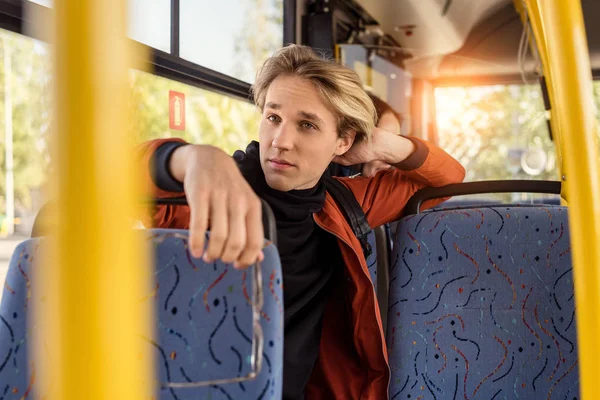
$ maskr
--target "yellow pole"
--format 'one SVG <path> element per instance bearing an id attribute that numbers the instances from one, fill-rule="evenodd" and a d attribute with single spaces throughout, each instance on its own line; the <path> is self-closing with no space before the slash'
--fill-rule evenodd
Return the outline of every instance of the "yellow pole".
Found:
<path id="1" fill-rule="evenodd" d="M 600 177 L 595 117 L 592 93 L 592 78 L 582 10 L 580 1 L 544 0 L 539 3 L 544 30 L 547 40 L 547 53 L 557 100 L 554 109 L 558 114 L 563 130 L 563 154 L 567 170 L 566 183 L 569 195 L 569 216 L 574 268 L 575 295 L 577 311 L 578 342 L 582 398 L 588 400 L 599 398 L 597 360 L 600 355 L 600 319 L 597 314 L 600 307 L 600 232 Z"/>
<path id="2" fill-rule="evenodd" d="M 520 14 L 524 26 L 529 20 L 535 40 L 530 43 L 533 47 L 535 43 L 542 65 L 543 73 L 546 79 L 547 88 L 550 101 L 552 108 L 556 103 L 556 94 L 553 85 L 553 70 L 548 60 L 547 39 L 537 0 L 524 0 L 524 7 L 522 0 L 514 0 L 515 7 Z M 564 159 L 563 158 L 563 144 L 561 124 L 558 113 L 552 109 L 550 113 L 550 119 L 555 146 L 560 178 L 566 175 Z M 567 200 L 567 186 L 563 184 L 561 196 L 563 200 Z"/>
<path id="3" fill-rule="evenodd" d="M 54 187 L 58 200 L 58 226 L 52 238 L 52 265 L 37 270 L 36 293 L 46 289 L 36 306 L 34 335 L 36 339 L 35 366 L 38 398 L 68 400 L 121 399 L 126 400 L 151 399 L 154 393 L 151 382 L 153 369 L 150 348 L 140 337 L 151 337 L 150 302 L 139 302 L 149 290 L 149 275 L 141 238 L 134 235 L 131 219 L 137 195 L 133 166 L 134 155 L 128 134 L 129 122 L 127 118 L 129 86 L 128 71 L 133 59 L 126 36 L 126 0 L 55 0 L 54 63 L 55 111 L 54 132 L 56 139 L 53 161 L 56 168 Z"/>

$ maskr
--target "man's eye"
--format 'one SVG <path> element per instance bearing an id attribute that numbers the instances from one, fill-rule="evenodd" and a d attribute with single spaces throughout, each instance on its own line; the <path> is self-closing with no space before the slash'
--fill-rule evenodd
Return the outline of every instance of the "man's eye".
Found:
<path id="1" fill-rule="evenodd" d="M 307 130 L 312 129 L 316 129 L 316 127 L 312 124 L 308 122 L 302 122 L 301 125 L 302 128 Z"/>
<path id="2" fill-rule="evenodd" d="M 279 117 L 275 115 L 270 115 L 266 118 L 270 121 L 273 122 L 277 122 L 279 121 Z"/>

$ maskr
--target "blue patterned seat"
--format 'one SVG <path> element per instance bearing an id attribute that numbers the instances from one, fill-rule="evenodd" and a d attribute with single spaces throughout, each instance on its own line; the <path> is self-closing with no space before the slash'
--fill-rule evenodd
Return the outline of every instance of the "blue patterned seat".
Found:
<path id="1" fill-rule="evenodd" d="M 371 250 L 371 254 L 366 258 L 366 261 L 371 280 L 374 286 L 375 291 L 377 294 L 377 282 L 378 260 L 378 250 L 376 240 L 376 235 L 374 230 L 372 230 L 367 237 L 368 244 Z"/>
<path id="2" fill-rule="evenodd" d="M 251 371 L 253 332 L 253 314 L 251 305 L 253 294 L 253 272 L 251 268 L 245 271 L 239 271 L 224 263 L 216 262 L 208 264 L 190 257 L 187 248 L 187 231 L 151 230 L 146 232 L 155 249 L 155 285 L 147 300 L 154 302 L 156 319 L 156 339 L 148 343 L 156 353 L 159 384 L 228 379 L 247 376 Z M 283 342 L 283 299 L 280 262 L 276 248 L 271 244 L 264 249 L 265 257 L 261 270 L 264 301 L 259 320 L 264 336 L 261 371 L 255 379 L 237 383 L 229 383 L 197 388 L 179 388 L 161 387 L 159 399 L 225 399 L 281 399 Z M 27 391 L 31 392 L 27 359 L 26 302 L 30 277 L 41 239 L 33 239 L 20 244 L 15 251 L 10 265 L 0 311 L 1 326 L 0 331 L 0 398 L 8 394 L 21 398 Z"/>
<path id="3" fill-rule="evenodd" d="M 434 211 L 406 217 L 399 224 L 392 260 L 387 337 L 391 370 L 390 399 L 576 399 L 579 391 L 574 298 L 567 209 L 559 206 L 510 206 Z"/>
<path id="4" fill-rule="evenodd" d="M 18 245 L 13 254 L 6 277 L 0 310 L 0 370 L 0 399 L 18 399 L 29 396 L 33 388 L 29 381 L 34 372 L 28 362 L 28 344 L 29 334 L 27 330 L 27 313 L 28 291 L 30 284 L 31 263 L 38 251 L 38 240 L 28 240 Z"/>

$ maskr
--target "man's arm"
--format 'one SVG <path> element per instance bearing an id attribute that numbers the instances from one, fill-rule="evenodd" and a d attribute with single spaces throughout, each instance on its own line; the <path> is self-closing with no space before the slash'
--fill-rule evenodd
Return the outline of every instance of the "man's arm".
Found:
<path id="1" fill-rule="evenodd" d="M 380 172 L 372 178 L 341 179 L 353 192 L 365 211 L 370 226 L 376 226 L 393 221 L 401 217 L 406 203 L 415 192 L 425 187 L 438 187 L 463 182 L 465 171 L 461 164 L 441 149 L 423 140 L 393 135 L 384 135 L 377 145 L 376 157 L 394 166 L 395 168 Z M 437 199 L 425 202 L 425 207 L 431 207 L 444 201 L 446 199 Z"/>
<path id="2" fill-rule="evenodd" d="M 181 184 L 174 186 L 172 181 L 166 179 L 170 174 L 165 167 L 164 155 L 168 155 L 163 151 L 167 148 L 176 148 L 173 146 L 181 146 L 187 143 L 179 139 L 159 139 L 142 143 L 137 148 L 138 162 L 141 168 L 142 184 L 145 194 L 150 198 L 171 198 L 184 196 L 183 186 Z M 179 229 L 188 229 L 190 213 L 188 207 L 159 205 L 155 207 L 141 209 L 139 219 L 143 222 L 145 226 L 156 228 Z"/>
<path id="3" fill-rule="evenodd" d="M 186 142 L 175 140 L 156 140 L 142 144 L 138 150 L 142 166 L 147 173 L 143 179 L 148 193 L 157 198 L 168 198 L 186 196 L 189 207 L 175 206 L 158 206 L 151 214 L 152 227 L 190 229 L 190 249 L 195 258 L 204 255 L 204 260 L 208 262 L 218 259 L 228 262 L 233 262 L 235 267 L 245 267 L 263 258 L 261 250 L 263 245 L 262 208 L 261 202 L 242 175 L 232 157 L 216 147 L 203 145 L 180 145 Z M 211 233 L 206 251 L 204 251 L 205 235 L 210 227 Z"/>
<path id="4" fill-rule="evenodd" d="M 427 186 L 437 187 L 460 182 L 464 179 L 465 173 L 465 169 L 461 164 L 448 154 L 436 146 L 426 141 L 415 138 L 409 138 L 401 136 L 386 135 L 383 139 L 382 149 L 379 158 L 400 170 L 403 171 L 404 175 L 417 182 Z M 410 145 L 406 143 L 410 141 Z"/>

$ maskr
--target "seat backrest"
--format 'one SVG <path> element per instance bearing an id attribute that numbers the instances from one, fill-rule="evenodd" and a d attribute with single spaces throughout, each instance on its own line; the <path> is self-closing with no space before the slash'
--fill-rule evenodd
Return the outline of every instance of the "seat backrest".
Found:
<path id="1" fill-rule="evenodd" d="M 20 398 L 31 392 L 30 379 L 33 374 L 32 366 L 28 363 L 28 356 L 30 340 L 27 328 L 29 288 L 32 269 L 32 261 L 36 259 L 39 248 L 38 244 L 39 240 L 27 240 L 16 247 L 13 253 L 6 276 L 0 311 L 0 392 L 0 398 L 10 395 Z"/>
<path id="2" fill-rule="evenodd" d="M 538 199 L 534 199 L 533 203 L 536 204 L 540 204 L 557 205 L 561 205 L 561 197 L 559 196 L 553 196 L 555 197 L 550 197 Z"/>
<path id="3" fill-rule="evenodd" d="M 246 398 L 280 399 L 282 387 L 283 335 L 283 300 L 281 267 L 277 250 L 271 243 L 265 247 L 260 277 L 264 302 L 259 319 L 263 334 L 262 367 L 255 379 L 237 383 L 215 384 L 197 388 L 169 388 L 165 383 L 184 383 L 245 377 L 252 372 L 253 344 L 259 340 L 254 338 L 253 314 L 252 308 L 254 284 L 252 267 L 244 271 L 235 270 L 231 266 L 218 261 L 208 264 L 190 257 L 187 247 L 187 231 L 149 230 L 144 233 L 152 243 L 155 251 L 154 273 L 155 285 L 147 300 L 154 302 L 156 339 L 147 343 L 156 354 L 159 394 L 159 399 Z M 26 307 L 28 284 L 31 275 L 43 260 L 35 255 L 44 238 L 29 240 L 18 246 L 10 265 L 0 311 L 3 327 L 0 327 L 0 355 L 0 397 L 5 387 L 9 387 L 10 393 L 27 393 L 30 382 L 27 354 L 28 340 Z"/>
<path id="4" fill-rule="evenodd" d="M 377 287 L 378 263 L 378 253 L 377 240 L 375 230 L 372 230 L 367 237 L 367 241 L 370 248 L 372 250 L 370 255 L 366 259 L 366 261 L 370 277 L 374 285 L 375 292 L 377 293 Z"/>
<path id="5" fill-rule="evenodd" d="M 374 269 L 375 277 L 372 276 L 371 279 L 377 279 L 374 282 L 375 284 L 383 331 L 386 332 L 389 286 L 389 271 L 390 265 L 389 261 L 391 253 L 390 236 L 389 226 L 385 225 L 373 229 L 375 242 L 377 249 L 377 268 Z"/>
<path id="6" fill-rule="evenodd" d="M 462 207 L 476 208 L 481 207 L 487 207 L 492 206 L 501 205 L 501 201 L 493 199 L 487 199 L 464 197 L 454 197 L 440 204 L 435 207 L 436 210 L 443 209 L 450 209 Z"/>
<path id="7" fill-rule="evenodd" d="M 577 398 L 579 392 L 574 298 L 567 209 L 562 207 L 510 206 L 436 211 L 405 217 L 399 224 L 392 260 L 387 337 L 391 372 L 390 398 L 457 399 L 500 399 Z"/>
<path id="8" fill-rule="evenodd" d="M 239 271 L 221 262 L 207 264 L 200 260 L 194 260 L 189 257 L 186 240 L 173 236 L 174 231 L 152 230 L 152 241 L 157 245 L 155 264 L 156 281 L 159 287 L 155 299 L 155 308 L 158 321 L 158 337 L 157 356 L 160 367 L 160 382 L 166 382 L 170 376 L 171 382 L 202 381 L 217 379 L 234 378 L 247 375 L 250 371 L 249 361 L 252 354 L 253 329 L 252 320 L 252 270 Z M 264 248 L 265 258 L 262 264 L 261 279 L 264 304 L 260 313 L 260 321 L 264 337 L 263 364 L 260 373 L 256 379 L 247 382 L 192 389 L 165 389 L 160 393 L 163 399 L 240 398 L 280 399 L 282 386 L 283 338 L 283 306 L 282 275 L 278 252 L 272 244 Z M 186 235 L 185 230 L 174 233 Z"/>
<path id="9" fill-rule="evenodd" d="M 477 208 L 503 206 L 509 205 L 499 200 L 463 197 L 455 197 L 436 206 L 434 210 L 462 208 Z M 551 197 L 535 198 L 531 201 L 516 202 L 519 204 L 526 205 L 536 204 L 534 205 L 561 205 L 561 200 L 559 195 Z M 513 201 L 511 205 L 516 205 Z"/>

